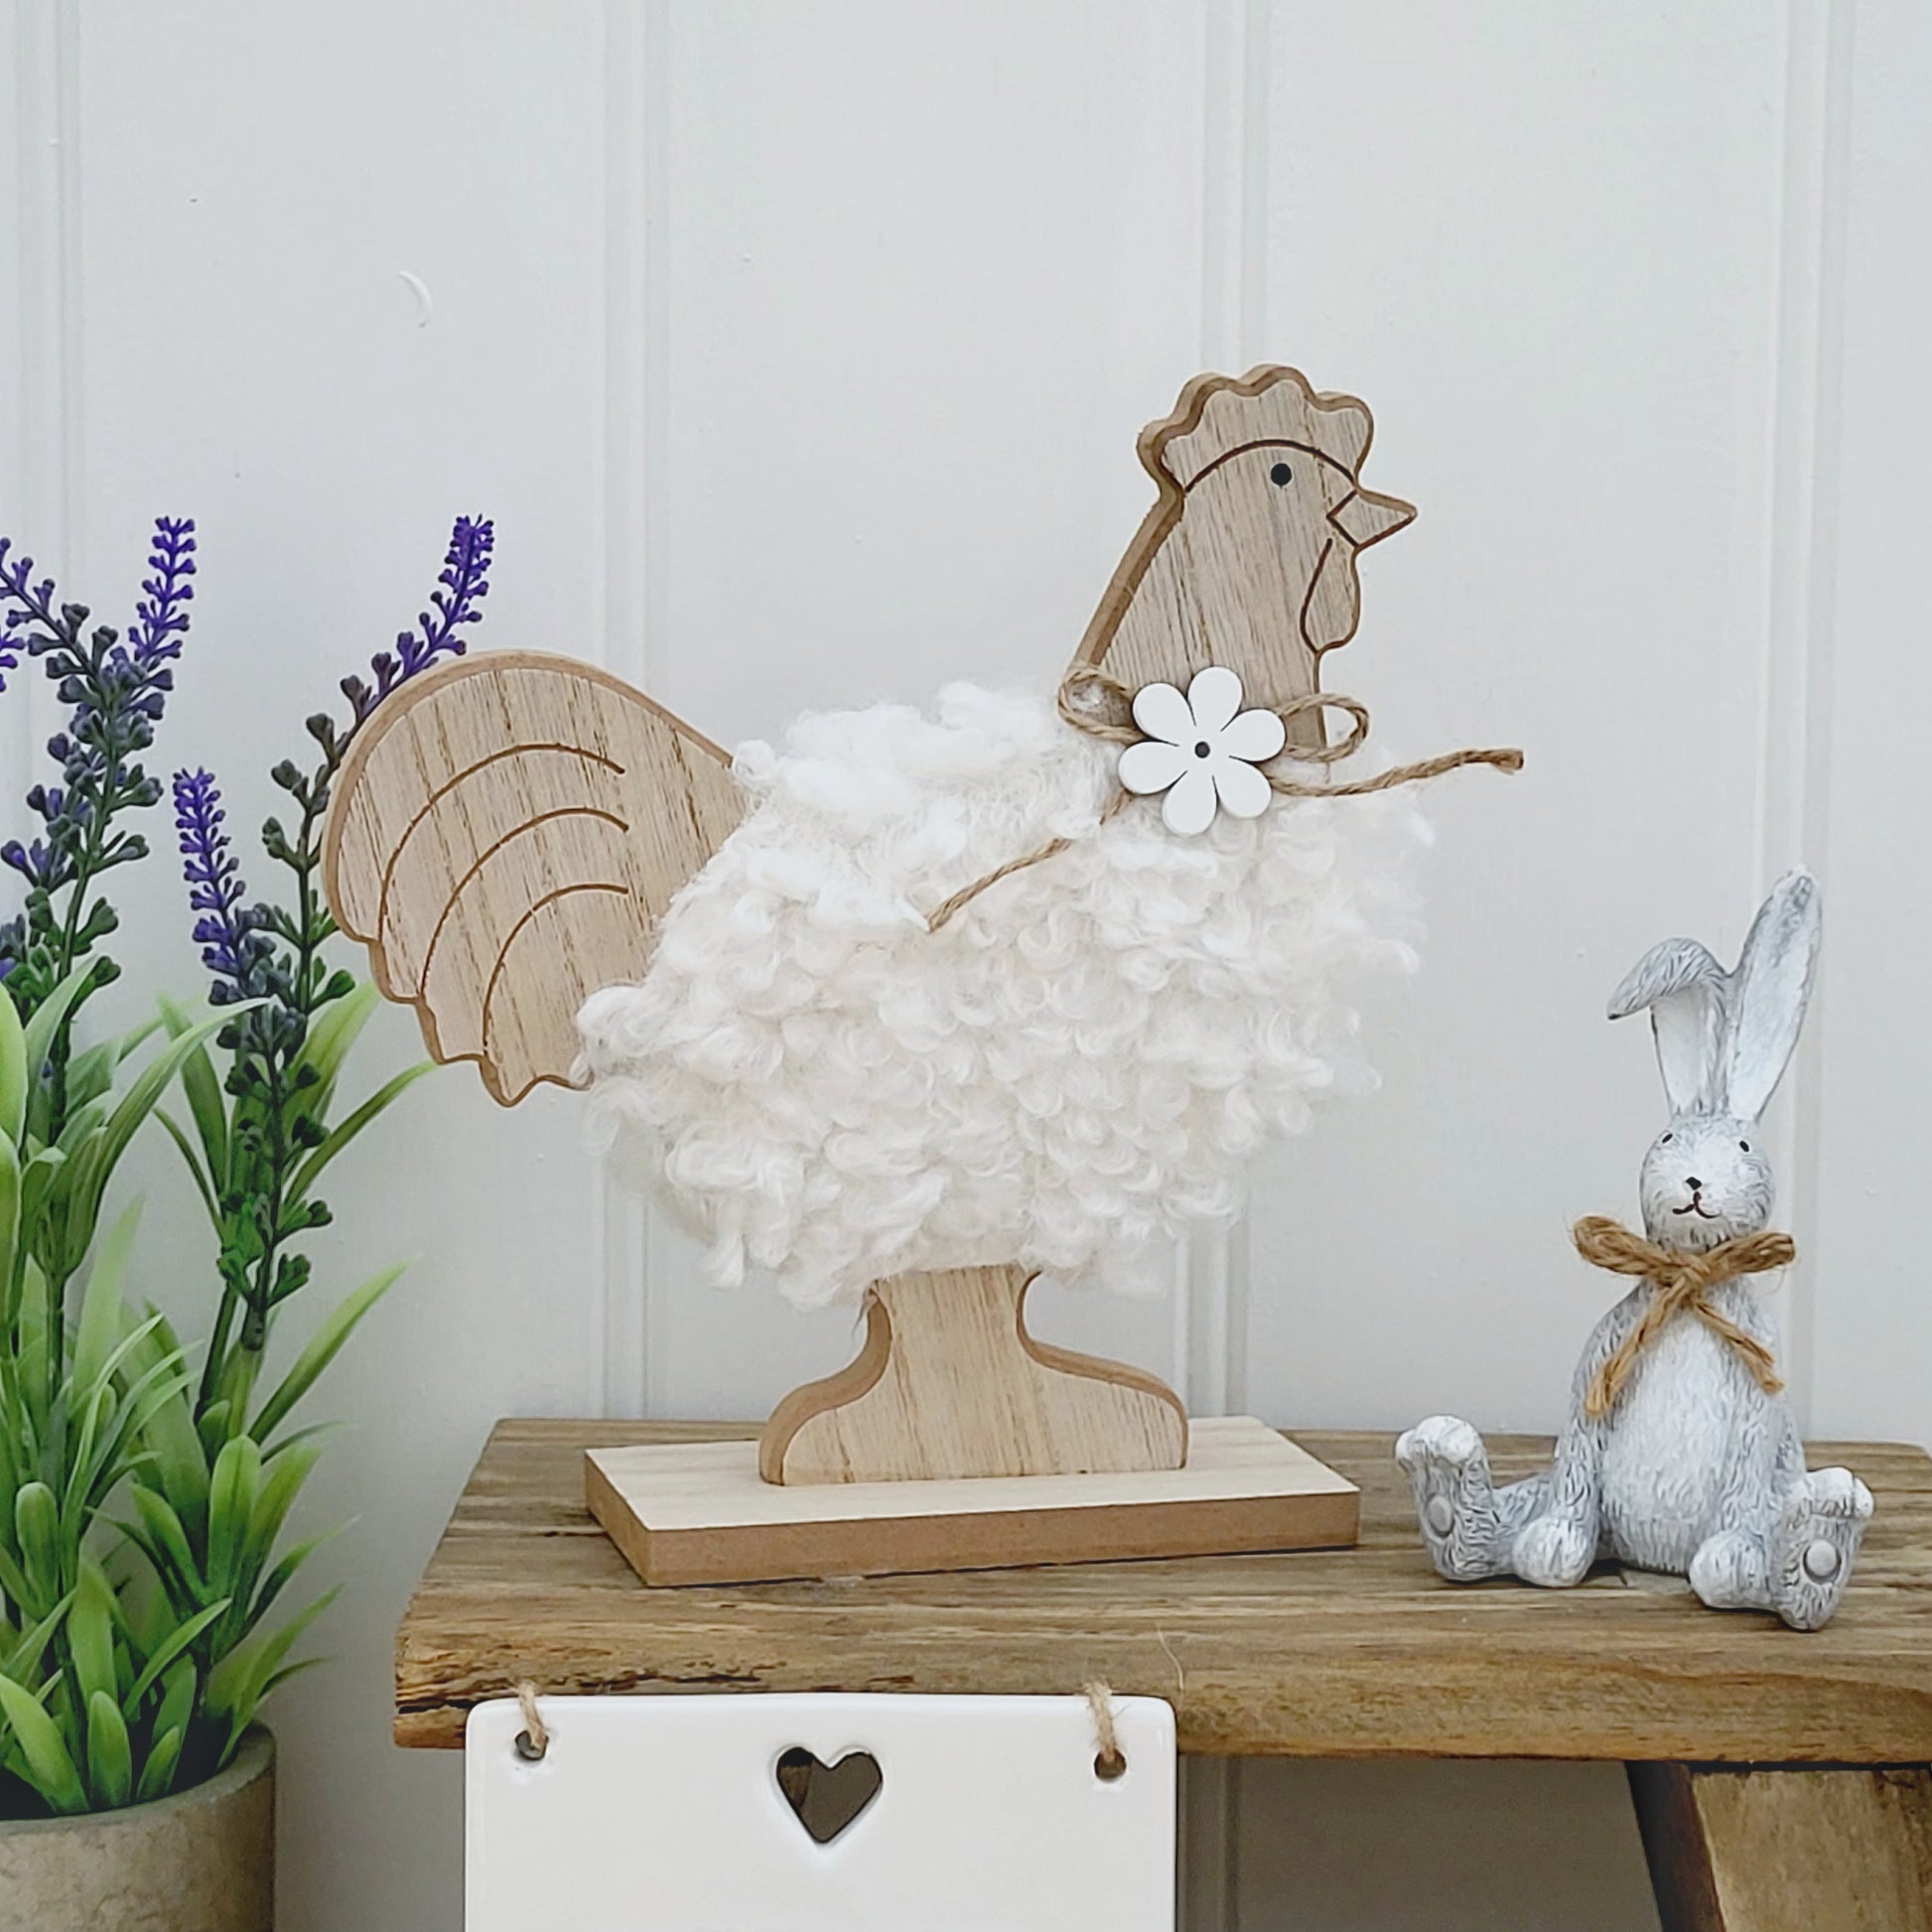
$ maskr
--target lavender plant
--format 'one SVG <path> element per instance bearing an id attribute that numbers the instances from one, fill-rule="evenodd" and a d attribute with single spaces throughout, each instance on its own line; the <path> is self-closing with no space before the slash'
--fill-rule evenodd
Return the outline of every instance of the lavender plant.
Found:
<path id="1" fill-rule="evenodd" d="M 354 737 L 385 695 L 441 657 L 461 652 L 486 593 L 492 534 L 487 521 L 459 521 L 429 613 L 343 688 L 348 715 L 308 720 L 317 758 L 275 766 L 274 782 L 294 800 L 293 830 L 270 818 L 262 845 L 289 881 L 283 899 L 249 900 L 212 775 L 178 772 L 173 799 L 198 943 L 211 978 L 206 1018 L 160 1002 L 167 1036 L 119 1091 L 116 1084 L 155 1027 L 77 1049 L 75 1016 L 120 970 L 103 945 L 119 928 L 101 880 L 148 851 L 129 819 L 158 803 L 163 787 L 144 770 L 189 626 L 196 550 L 193 522 L 162 519 L 127 638 L 88 620 L 0 541 L 0 688 L 32 658 L 54 679 L 72 716 L 48 746 L 61 777 L 28 793 L 38 832 L 0 848 L 0 860 L 26 882 L 20 910 L 0 924 L 0 1809 L 90 1810 L 156 1797 L 209 1774 L 230 1757 L 262 1700 L 292 1671 L 289 1653 L 329 1596 L 271 1628 L 266 1620 L 323 1537 L 284 1546 L 286 1519 L 322 1449 L 317 1430 L 286 1428 L 290 1415 L 399 1272 L 387 1269 L 332 1310 L 263 1400 L 256 1393 L 277 1311 L 312 1279 L 304 1239 L 330 1219 L 315 1186 L 333 1159 L 429 1067 L 411 1067 L 336 1119 L 338 1077 L 377 995 L 323 957 L 335 929 L 318 887 L 322 829 L 331 784 Z M 160 1115 L 186 1158 L 215 1230 L 218 1300 L 199 1376 L 166 1318 L 125 1309 L 120 1285 L 136 1239 L 138 1203 L 96 1242 L 103 1195 L 119 1156 L 150 1112 Z M 179 1079 L 188 1128 L 158 1104 Z"/>
<path id="2" fill-rule="evenodd" d="M 430 610 L 360 676 L 344 679 L 346 719 L 317 713 L 306 724 L 318 755 L 307 770 L 286 759 L 270 775 L 296 806 L 292 831 L 274 816 L 262 828 L 262 850 L 287 880 L 283 898 L 249 901 L 214 774 L 204 768 L 177 772 L 173 784 L 179 845 L 211 1006 L 228 1016 L 211 1045 L 192 1044 L 182 1067 L 190 1123 L 161 1115 L 190 1169 L 216 1235 L 220 1297 L 197 1386 L 170 1394 L 149 1434 L 169 1440 L 168 1456 L 130 1486 L 141 1521 L 128 1527 L 183 1622 L 212 1616 L 191 1652 L 207 1670 L 204 1711 L 218 1763 L 235 1747 L 259 1701 L 287 1674 L 289 1647 L 330 1599 L 325 1596 L 273 1631 L 261 1621 L 322 1538 L 275 1556 L 282 1522 L 321 1452 L 312 1431 L 283 1432 L 293 1410 L 401 1271 L 384 1269 L 332 1310 L 272 1391 L 256 1399 L 276 1311 L 311 1281 L 313 1262 L 301 1243 L 332 1218 L 316 1188 L 332 1161 L 432 1066 L 425 1061 L 394 1076 L 340 1119 L 332 1119 L 343 1062 L 377 1003 L 376 989 L 329 966 L 323 952 L 337 929 L 319 886 L 323 826 L 332 784 L 355 737 L 384 696 L 440 659 L 462 653 L 487 594 L 493 531 L 487 520 L 458 520 Z M 176 1039 L 192 1037 L 188 1016 L 164 1001 L 163 1020 Z"/>
<path id="3" fill-rule="evenodd" d="M 0 861 L 27 882 L 23 905 L 0 928 L 0 1780 L 62 1809 L 127 1802 L 173 1777 L 167 1723 L 181 1706 L 179 1662 L 204 1627 L 149 1613 L 159 1592 L 118 1597 L 103 1566 L 105 1510 L 146 1458 L 146 1431 L 189 1374 L 180 1354 L 157 1343 L 158 1316 L 137 1322 L 123 1307 L 120 1283 L 136 1237 L 138 1202 L 96 1242 L 104 1194 L 121 1154 L 196 1046 L 220 1023 L 207 1022 L 161 1049 L 117 1092 L 118 1075 L 155 1031 L 152 1025 L 74 1051 L 76 1013 L 119 969 L 99 947 L 117 928 L 98 882 L 147 850 L 126 821 L 160 797 L 139 759 L 152 745 L 187 629 L 194 548 L 193 523 L 162 519 L 128 641 L 107 625 L 87 631 L 85 608 L 57 602 L 55 588 L 0 542 L 0 679 L 37 657 L 72 713 L 48 746 L 62 778 L 27 795 L 42 832 L 0 848 Z"/>
<path id="4" fill-rule="evenodd" d="M 203 1416 L 218 1411 L 231 1431 L 240 1427 L 274 1310 L 306 1286 L 313 1264 L 296 1243 L 330 1221 L 329 1208 L 312 1190 L 329 1163 L 428 1066 L 399 1074 L 333 1130 L 326 1123 L 341 1059 L 374 1006 L 375 992 L 326 963 L 324 948 L 337 929 L 319 886 L 322 830 L 333 780 L 358 732 L 385 696 L 442 658 L 465 650 L 465 629 L 482 620 L 494 531 L 488 520 L 458 519 L 430 609 L 359 676 L 345 677 L 346 721 L 316 713 L 306 727 L 320 754 L 307 771 L 284 759 L 270 774 L 296 808 L 293 834 L 274 816 L 262 828 L 263 851 L 287 874 L 288 898 L 248 904 L 211 772 L 177 772 L 174 792 L 182 856 L 212 1005 L 251 1004 L 220 1035 L 216 1045 L 228 1055 L 224 1111 L 209 1092 L 212 1069 L 190 1059 L 190 1087 L 201 1154 L 180 1138 L 218 1232 L 222 1295 L 200 1384 Z"/>

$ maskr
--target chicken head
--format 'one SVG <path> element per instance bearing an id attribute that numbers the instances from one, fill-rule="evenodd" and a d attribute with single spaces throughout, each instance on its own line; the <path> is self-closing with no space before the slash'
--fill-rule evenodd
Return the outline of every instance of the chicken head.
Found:
<path id="1" fill-rule="evenodd" d="M 1414 519 L 1413 505 L 1363 487 L 1358 481 L 1374 428 L 1369 410 L 1353 396 L 1317 394 L 1295 368 L 1267 364 L 1240 378 L 1203 374 L 1184 387 L 1174 414 L 1143 431 L 1138 449 L 1161 493 L 1115 575 L 1075 657 L 1075 665 L 1096 667 L 1131 690 L 1158 680 L 1184 685 L 1193 672 L 1213 663 L 1235 670 L 1250 701 L 1275 706 L 1318 688 L 1320 657 L 1353 636 L 1359 621 L 1358 553 Z M 1291 743 L 1317 747 L 1322 741 L 1315 716 L 1290 720 Z"/>

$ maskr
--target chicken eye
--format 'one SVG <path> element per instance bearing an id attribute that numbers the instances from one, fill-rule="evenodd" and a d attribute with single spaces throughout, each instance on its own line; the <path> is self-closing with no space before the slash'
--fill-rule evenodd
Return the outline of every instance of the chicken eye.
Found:
<path id="1" fill-rule="evenodd" d="M 1751 1151 L 1749 1142 L 1746 1140 L 1740 1140 L 1738 1144 L 1741 1151 L 1748 1153 Z"/>
<path id="2" fill-rule="evenodd" d="M 1277 485 L 1287 485 L 1292 482 L 1294 472 L 1286 462 L 1277 462 L 1269 473 L 1270 481 Z"/>
<path id="3" fill-rule="evenodd" d="M 1670 1132 L 1666 1132 L 1661 1136 L 1660 1145 L 1667 1145 L 1672 1143 L 1673 1136 Z"/>

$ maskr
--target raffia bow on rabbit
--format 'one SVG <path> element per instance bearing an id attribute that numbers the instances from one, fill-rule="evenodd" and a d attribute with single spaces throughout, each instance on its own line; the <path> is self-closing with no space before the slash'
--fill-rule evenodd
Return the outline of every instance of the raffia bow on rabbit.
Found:
<path id="1" fill-rule="evenodd" d="M 1652 1336 L 1638 1335 L 1662 1289 L 1644 1280 L 1597 1323 L 1575 1374 L 1572 1407 L 1550 1472 L 1496 1489 L 1478 1432 L 1455 1417 L 1434 1416 L 1400 1438 L 1395 1453 L 1410 1477 L 1430 1557 L 1451 1582 L 1512 1575 L 1545 1587 L 1576 1585 L 1599 1556 L 1686 1576 L 1706 1605 L 1770 1609 L 1795 1629 L 1819 1629 L 1836 1611 L 1873 1504 L 1866 1486 L 1842 1467 L 1809 1472 L 1794 1419 L 1767 1367 L 1774 1326 L 1749 1281 L 1726 1279 L 1669 1317 Z M 1649 1008 L 1671 1118 L 1643 1161 L 1640 1187 L 1646 1232 L 1656 1248 L 1697 1257 L 1765 1229 L 1772 1208 L 1772 1175 L 1754 1130 L 1796 1044 L 1811 991 L 1821 931 L 1820 896 L 1810 875 L 1796 871 L 1778 884 L 1759 910 L 1734 971 L 1726 974 L 1702 944 L 1678 938 L 1653 947 L 1618 988 L 1608 1007 L 1612 1020 Z"/>

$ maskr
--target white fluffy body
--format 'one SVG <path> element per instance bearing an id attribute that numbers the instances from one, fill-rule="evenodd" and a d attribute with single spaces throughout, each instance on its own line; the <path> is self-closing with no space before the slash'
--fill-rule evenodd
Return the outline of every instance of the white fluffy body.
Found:
<path id="1" fill-rule="evenodd" d="M 677 1210 L 708 1242 L 708 1272 L 726 1286 L 765 1268 L 800 1307 L 858 1298 L 870 1282 L 909 1270 L 1020 1262 L 1068 1283 L 1148 1289 L 1166 1277 L 1165 1242 L 1187 1224 L 1227 1222 L 1241 1206 L 1245 1166 L 1266 1137 L 1302 1131 L 1320 1097 L 1373 1085 L 1356 1049 L 1349 988 L 1364 968 L 1415 964 L 1408 860 L 1428 831 L 1402 794 L 1275 804 L 1256 822 L 1221 818 L 1196 839 L 1167 832 L 1156 800 L 1137 800 L 1103 824 L 1119 748 L 1073 731 L 1044 702 L 958 685 L 943 691 L 935 719 L 898 705 L 801 719 L 781 754 L 753 742 L 736 759 L 754 809 L 670 907 L 642 984 L 601 990 L 578 1016 L 598 1129 L 650 1172 Z M 954 892 L 1057 836 L 1072 847 L 988 889 L 935 934 L 925 915 Z"/>

